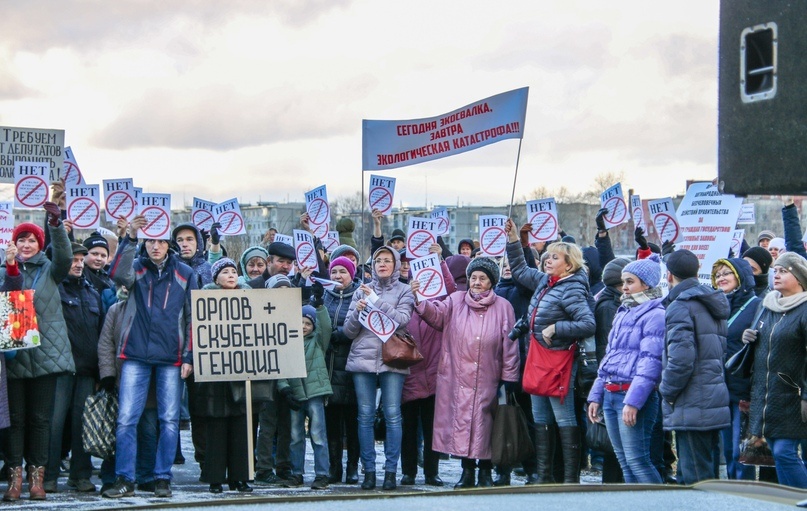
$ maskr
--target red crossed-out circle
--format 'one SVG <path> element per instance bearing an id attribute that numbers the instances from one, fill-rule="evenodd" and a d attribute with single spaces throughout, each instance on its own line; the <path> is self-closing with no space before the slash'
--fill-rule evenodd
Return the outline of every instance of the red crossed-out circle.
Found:
<path id="1" fill-rule="evenodd" d="M 68 167 L 66 168 L 64 176 L 65 186 L 69 186 L 75 184 L 80 184 L 82 177 L 79 169 L 77 165 L 72 162 L 68 161 L 64 161 L 64 166 Z M 71 178 L 75 180 L 75 182 L 71 182 Z"/>
<path id="2" fill-rule="evenodd" d="M 437 296 L 442 288 L 441 281 L 442 283 L 442 277 L 436 269 L 432 268 L 427 268 L 418 273 L 418 281 L 422 283 L 417 292 L 425 298 L 431 298 Z M 427 292 L 435 281 L 439 285 L 435 285 L 432 293 Z"/>
<path id="3" fill-rule="evenodd" d="M 741 244 L 741 239 L 739 238 L 733 238 L 732 241 L 731 248 L 734 253 L 737 254 L 740 248 Z"/>
<path id="4" fill-rule="evenodd" d="M 28 176 L 19 180 L 15 192 L 18 202 L 26 207 L 38 207 L 42 205 L 47 201 L 48 195 L 48 189 L 46 181 L 40 177 L 36 176 Z"/>
<path id="5" fill-rule="evenodd" d="M 243 218 L 236 211 L 227 211 L 219 216 L 219 222 L 221 225 L 220 233 L 226 235 L 235 235 L 243 228 Z"/>
<path id="6" fill-rule="evenodd" d="M 296 248 L 297 264 L 303 268 L 316 268 L 317 264 L 314 246 L 309 242 L 300 242 Z"/>
<path id="7" fill-rule="evenodd" d="M 558 225 L 554 215 L 548 212 L 536 212 L 530 219 L 533 229 L 531 234 L 537 241 L 547 241 L 554 238 L 556 235 Z M 539 233 L 544 232 L 543 236 Z"/>
<path id="8" fill-rule="evenodd" d="M 68 216 L 71 220 L 75 228 L 88 228 L 94 225 L 99 220 L 100 214 L 100 210 L 97 204 L 92 199 L 84 198 L 79 198 L 73 201 L 72 201 L 68 210 Z M 85 218 L 89 219 L 89 221 L 81 221 Z"/>
<path id="9" fill-rule="evenodd" d="M 658 213 L 654 218 L 654 223 L 657 231 L 662 242 L 675 240 L 679 234 L 679 226 L 676 220 L 670 215 L 666 213 Z M 674 229 L 674 235 L 670 237 L 665 236 L 665 232 L 670 228 Z"/>
<path id="10" fill-rule="evenodd" d="M 105 208 L 108 214 L 115 219 L 128 218 L 135 212 L 135 201 L 132 195 L 123 191 L 115 191 L 105 197 Z M 116 201 L 118 203 L 111 207 Z"/>
<path id="11" fill-rule="evenodd" d="M 170 222 L 168 214 L 162 209 L 155 206 L 143 208 L 141 215 L 146 218 L 147 224 L 140 229 L 147 238 L 160 238 L 169 232 Z M 160 229 L 158 222 L 162 222 L 164 219 L 165 227 L 160 231 L 151 231 L 152 227 L 156 229 Z"/>
<path id="12" fill-rule="evenodd" d="M 643 222 L 644 217 L 644 213 L 641 207 L 637 205 L 633 210 L 632 216 L 634 224 L 638 226 L 639 225 Z"/>
<path id="13" fill-rule="evenodd" d="M 327 236 L 321 240 L 324 248 L 326 252 L 330 251 L 340 245 L 338 239 L 335 239 Z"/>
<path id="14" fill-rule="evenodd" d="M 605 220 L 612 224 L 620 224 L 625 220 L 627 213 L 627 207 L 624 200 L 618 196 L 609 199 L 603 206 L 609 210 L 608 214 L 604 216 Z"/>
<path id="15" fill-rule="evenodd" d="M 329 227 L 327 223 L 322 223 L 324 224 L 317 225 L 314 227 L 313 232 L 316 237 L 321 239 L 327 236 L 328 230 Z"/>
<path id="16" fill-rule="evenodd" d="M 325 223 L 329 214 L 329 207 L 326 201 L 321 198 L 316 198 L 310 202 L 308 209 L 310 223 L 318 226 Z"/>
<path id="17" fill-rule="evenodd" d="M 391 335 L 394 331 L 394 325 L 391 319 L 385 315 L 380 311 L 374 310 L 368 313 L 367 322 L 371 331 L 380 337 Z"/>
<path id="18" fill-rule="evenodd" d="M 446 234 L 449 232 L 450 224 L 448 218 L 444 217 L 445 216 L 441 216 L 434 219 L 437 220 L 437 232 L 439 232 L 441 236 Z"/>
<path id="19" fill-rule="evenodd" d="M 432 232 L 425 230 L 416 230 L 408 237 L 407 244 L 407 251 L 411 254 L 416 256 L 428 254 L 428 248 L 437 241 Z M 422 247 L 426 247 L 425 251 Z M 416 240 L 421 239 L 421 242 Z"/>
<path id="20" fill-rule="evenodd" d="M 501 249 L 495 252 L 490 249 L 497 243 L 500 238 L 505 237 L 506 241 L 506 235 L 504 229 L 495 225 L 484 230 L 480 238 L 480 247 L 484 253 L 490 256 L 496 257 L 504 254 L 506 247 L 506 243 L 503 243 Z"/>
<path id="21" fill-rule="evenodd" d="M 371 189 L 369 195 L 370 209 L 377 209 L 382 212 L 388 212 L 392 207 L 393 199 L 392 195 L 388 189 L 381 187 L 378 187 Z"/>
<path id="22" fill-rule="evenodd" d="M 204 227 L 206 224 L 208 229 L 214 221 L 213 214 L 209 211 L 203 209 L 199 209 L 194 212 L 192 216 L 192 220 L 195 225 L 200 228 L 206 228 Z"/>

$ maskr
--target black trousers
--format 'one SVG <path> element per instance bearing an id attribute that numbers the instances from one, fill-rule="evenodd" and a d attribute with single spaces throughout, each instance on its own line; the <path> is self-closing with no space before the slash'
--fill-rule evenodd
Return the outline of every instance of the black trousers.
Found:
<path id="1" fill-rule="evenodd" d="M 347 466 L 358 466 L 360 451 L 358 436 L 358 406 L 354 404 L 337 404 L 329 402 L 325 409 L 326 431 L 330 457 L 330 470 L 332 474 L 342 474 L 343 445 L 345 438 L 347 443 Z"/>
<path id="2" fill-rule="evenodd" d="M 401 460 L 402 474 L 415 477 L 417 473 L 418 443 L 418 426 L 420 423 L 423 433 L 423 472 L 426 477 L 433 477 L 438 475 L 439 461 L 439 453 L 432 450 L 433 429 L 435 405 L 435 395 L 426 398 L 410 401 L 401 405 L 402 423 L 403 431 L 401 449 Z"/>
<path id="3" fill-rule="evenodd" d="M 8 468 L 22 467 L 23 457 L 30 466 L 43 466 L 47 465 L 54 397 L 56 386 L 56 375 L 47 375 L 36 378 L 16 379 L 8 379 L 9 412 L 11 425 L 5 437 L 5 461 Z"/>
<path id="4" fill-rule="evenodd" d="M 225 418 L 205 418 L 206 428 L 206 440 L 205 469 L 208 482 L 214 484 L 232 483 L 238 481 L 245 481 L 249 480 L 248 467 L 248 454 L 247 440 L 248 436 L 246 415 L 241 415 Z"/>

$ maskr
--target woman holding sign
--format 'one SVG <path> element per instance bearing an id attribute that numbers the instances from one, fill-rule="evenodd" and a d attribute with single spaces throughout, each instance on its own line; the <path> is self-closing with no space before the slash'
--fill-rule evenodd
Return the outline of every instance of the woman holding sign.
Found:
<path id="1" fill-rule="evenodd" d="M 553 426 L 558 425 L 563 450 L 564 482 L 578 484 L 581 440 L 575 413 L 573 384 L 577 369 L 577 341 L 593 335 L 595 331 L 593 307 L 582 251 L 574 244 L 559 241 L 548 246 L 542 271 L 527 267 L 519 237 L 519 229 L 509 218 L 504 229 L 508 235 L 507 254 L 514 280 L 533 291 L 527 314 L 529 332 L 531 337 L 522 385 L 525 391 L 532 394 L 532 407 L 534 415 L 539 483 L 553 483 L 552 468 L 554 435 Z"/>
<path id="2" fill-rule="evenodd" d="M 390 247 L 382 247 L 375 251 L 372 261 L 372 281 L 363 285 L 355 292 L 342 330 L 348 338 L 353 339 L 346 367 L 347 371 L 352 372 L 358 405 L 359 441 L 364 474 L 362 489 L 373 489 L 376 485 L 375 452 L 373 427 L 376 410 L 376 388 L 380 386 L 386 424 L 384 480 L 383 489 L 392 490 L 396 488 L 396 474 L 402 439 L 401 398 L 404 381 L 410 370 L 388 367 L 382 360 L 382 341 L 378 335 L 362 324 L 360 314 L 370 305 L 403 328 L 410 320 L 414 304 L 414 298 L 409 286 L 398 281 L 400 274 L 400 260 L 398 252 Z"/>

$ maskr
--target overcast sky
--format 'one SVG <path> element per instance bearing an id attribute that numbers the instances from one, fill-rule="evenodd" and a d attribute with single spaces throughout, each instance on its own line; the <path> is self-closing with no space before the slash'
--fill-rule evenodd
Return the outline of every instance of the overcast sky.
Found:
<path id="1" fill-rule="evenodd" d="M 673 2 L 577 0 L 549 1 L 476 1 L 287 0 L 105 1 L 0 0 L 0 125 L 63 129 L 88 183 L 129 176 L 149 193 L 172 193 L 174 209 L 190 203 L 193 195 L 216 202 L 237 196 L 241 201 L 303 201 L 303 192 L 326 183 L 330 199 L 352 194 L 361 188 L 361 119 L 429 118 L 497 93 L 525 86 L 530 88 L 516 196 L 524 195 L 540 186 L 587 191 L 598 173 L 625 172 L 624 189 L 633 188 L 646 199 L 683 193 L 686 178 L 709 179 L 716 177 L 718 0 L 681 0 Z M 508 140 L 457 156 L 383 173 L 398 178 L 395 202 L 413 206 L 462 203 L 497 205 L 509 202 L 519 141 Z"/>

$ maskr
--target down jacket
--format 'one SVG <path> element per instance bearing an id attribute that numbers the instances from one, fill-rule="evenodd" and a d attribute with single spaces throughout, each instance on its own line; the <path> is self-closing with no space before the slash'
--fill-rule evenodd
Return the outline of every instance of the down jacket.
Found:
<path id="1" fill-rule="evenodd" d="M 416 310 L 429 325 L 443 332 L 442 348 L 438 367 L 432 448 L 436 451 L 470 459 L 492 459 L 491 442 L 494 413 L 498 406 L 497 395 L 498 386 L 501 381 L 517 382 L 519 378 L 519 345 L 507 337 L 515 321 L 513 309 L 509 302 L 492 292 L 477 302 L 468 292 L 457 291 L 443 301 L 427 301 L 418 303 Z"/>
<path id="2" fill-rule="evenodd" d="M 663 423 L 664 430 L 682 430 L 705 431 L 725 428 L 730 425 L 729 397 L 724 378 L 724 358 L 727 330 L 726 321 L 729 317 L 729 304 L 723 292 L 700 284 L 697 278 L 689 278 L 674 286 L 662 303 L 666 306 L 666 344 L 663 360 L 662 380 L 659 389 L 662 397 Z"/>
<path id="3" fill-rule="evenodd" d="M 98 342 L 104 319 L 102 302 L 98 291 L 83 277 L 76 277 L 69 275 L 59 286 L 63 311 L 67 325 L 76 371 L 76 375 L 98 377 Z"/>
<path id="4" fill-rule="evenodd" d="M 23 279 L 22 289 L 34 289 L 34 303 L 40 334 L 41 345 L 37 348 L 20 350 L 16 357 L 7 363 L 8 377 L 13 379 L 32 378 L 65 372 L 76 372 L 58 288 L 58 284 L 67 277 L 72 263 L 72 249 L 64 226 L 61 222 L 57 227 L 49 226 L 52 250 L 52 261 L 48 259 L 43 250 L 24 262 L 18 262 Z M 6 279 L 5 260 L 0 267 L 0 279 Z"/>
<path id="5" fill-rule="evenodd" d="M 584 339 L 593 335 L 596 327 L 593 312 L 593 300 L 589 293 L 588 276 L 583 268 L 573 274 L 560 280 L 553 287 L 549 286 L 549 275 L 537 269 L 527 267 L 520 242 L 507 243 L 507 251 L 514 280 L 533 291 L 527 314 L 529 320 L 532 316 L 537 307 L 532 331 L 535 338 L 547 348 L 557 350 L 566 350 L 576 341 Z M 543 339 L 542 330 L 554 323 L 556 330 L 550 347 Z M 541 296 L 548 287 L 546 293 Z"/>
<path id="6" fill-rule="evenodd" d="M 408 375 L 409 369 L 396 369 L 382 363 L 382 343 L 379 337 L 364 327 L 359 320 L 359 313 L 356 308 L 358 301 L 366 297 L 360 289 L 355 292 L 344 324 L 343 331 L 348 338 L 353 339 L 346 368 L 347 371 L 372 373 L 395 372 Z M 383 251 L 391 254 L 394 261 L 394 269 L 390 277 L 382 278 L 378 277 L 374 264 L 372 269 L 373 273 L 373 280 L 367 284 L 378 296 L 375 306 L 400 325 L 399 329 L 403 329 L 410 321 L 414 305 L 414 297 L 409 286 L 399 282 L 400 270 L 400 258 L 398 252 L 383 246 L 374 253 L 373 260 Z"/>
<path id="7" fill-rule="evenodd" d="M 303 378 L 280 379 L 276 387 L 279 391 L 287 387 L 292 389 L 294 397 L 302 401 L 317 397 L 326 397 L 333 394 L 325 361 L 325 355 L 330 340 L 331 322 L 327 309 L 321 305 L 316 312 L 316 328 L 304 338 L 304 348 L 307 376 Z"/>
<path id="8" fill-rule="evenodd" d="M 360 287 L 354 280 L 348 287 L 342 290 L 326 290 L 323 299 L 324 304 L 328 311 L 332 327 L 331 339 L 326 354 L 326 363 L 329 374 L 333 393 L 328 402 L 336 404 L 357 404 L 352 375 L 345 369 L 351 348 L 352 340 L 345 335 L 343 326 L 354 292 Z"/>

